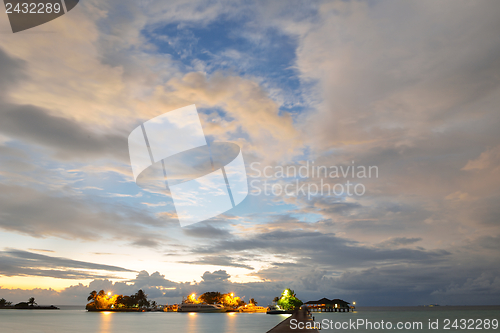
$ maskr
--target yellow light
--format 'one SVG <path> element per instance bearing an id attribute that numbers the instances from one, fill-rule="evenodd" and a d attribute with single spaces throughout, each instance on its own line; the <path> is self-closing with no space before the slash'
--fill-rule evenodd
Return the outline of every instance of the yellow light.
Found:
<path id="1" fill-rule="evenodd" d="M 353 302 L 353 305 L 356 305 L 356 302 Z"/>
<path id="2" fill-rule="evenodd" d="M 108 296 L 112 296 L 110 295 L 113 293 L 109 292 L 107 294 Z"/>
<path id="3" fill-rule="evenodd" d="M 195 298 L 196 294 L 194 293 L 190 296 L 194 298 Z"/>
<path id="4" fill-rule="evenodd" d="M 232 296 L 230 297 L 234 297 L 234 293 L 229 294 Z"/>

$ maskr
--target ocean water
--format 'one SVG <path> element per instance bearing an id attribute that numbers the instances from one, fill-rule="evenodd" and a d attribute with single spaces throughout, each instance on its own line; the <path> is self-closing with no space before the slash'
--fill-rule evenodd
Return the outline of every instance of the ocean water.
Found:
<path id="1" fill-rule="evenodd" d="M 61 310 L 0 310 L 0 333 L 18 332 L 29 333 L 89 333 L 164 332 L 213 333 L 238 332 L 236 333 L 266 332 L 286 318 L 286 315 L 268 315 L 260 313 L 199 313 L 195 314 L 154 312 L 142 313 L 89 313 L 80 307 L 61 307 Z M 359 307 L 356 312 L 342 313 L 313 313 L 316 322 L 327 320 L 332 327 L 322 327 L 322 332 L 346 332 L 350 331 L 363 332 L 450 332 L 479 331 L 483 333 L 492 332 L 500 332 L 500 327 L 494 329 L 493 320 L 500 321 L 500 306 L 468 307 L 443 306 L 439 307 Z M 416 327 L 397 329 L 397 323 L 407 324 L 422 323 L 422 327 Z M 363 320 L 365 324 L 358 326 L 354 329 L 351 322 L 361 323 L 357 320 Z M 435 324 L 437 320 L 437 328 L 429 328 L 429 322 Z M 485 320 L 490 320 L 490 329 L 486 328 Z M 461 319 L 466 320 L 465 327 L 460 323 Z M 372 328 L 366 326 L 366 322 L 372 322 Z M 392 325 L 391 329 L 386 328 L 389 321 Z M 455 328 L 452 324 L 457 320 Z M 384 327 L 380 327 L 383 320 Z M 446 329 L 447 319 L 449 323 Z"/>
<path id="2" fill-rule="evenodd" d="M 223 333 L 236 332 L 240 333 L 261 332 L 266 332 L 272 328 L 288 316 L 282 315 L 268 315 L 261 313 L 186 313 L 167 312 L 123 313 L 110 312 L 90 313 L 79 307 L 66 307 L 62 306 L 60 310 L 0 310 L 0 333 L 7 333 L 17 332 L 28 333 L 109 333 L 146 332 L 150 333 L 165 332 L 214 333 L 219 332 Z"/>
<path id="3" fill-rule="evenodd" d="M 350 331 L 365 332 L 417 332 L 421 333 L 436 332 L 494 332 L 500 332 L 500 306 L 439 306 L 435 307 L 359 307 L 353 312 L 345 313 L 325 312 L 319 313 L 313 312 L 314 321 L 321 324 L 321 330 L 327 332 L 346 332 Z"/>

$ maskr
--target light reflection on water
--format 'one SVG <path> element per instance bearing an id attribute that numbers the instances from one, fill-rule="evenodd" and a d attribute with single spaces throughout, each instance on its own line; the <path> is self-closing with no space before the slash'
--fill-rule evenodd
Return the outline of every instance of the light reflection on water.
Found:
<path id="1" fill-rule="evenodd" d="M 100 332 L 103 333 L 109 333 L 110 331 L 110 325 L 112 312 L 100 312 L 101 316 L 100 321 L 101 321 Z"/>
<path id="2" fill-rule="evenodd" d="M 157 332 L 222 333 L 239 332 L 237 333 L 266 332 L 287 317 L 282 315 L 267 315 L 263 313 L 177 313 L 151 312 L 138 313 L 130 312 L 125 313 L 107 312 L 89 313 L 84 310 L 48 310 L 44 311 L 0 310 L 0 332 L 5 333 L 21 332 L 26 333 L 86 333 L 90 332 L 101 333 L 120 333 L 144 331 Z"/>

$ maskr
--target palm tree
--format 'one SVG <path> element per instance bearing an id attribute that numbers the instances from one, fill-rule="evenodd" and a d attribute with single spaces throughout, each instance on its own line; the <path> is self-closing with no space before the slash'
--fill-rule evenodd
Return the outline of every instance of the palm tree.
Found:
<path id="1" fill-rule="evenodd" d="M 251 298 L 249 301 L 250 304 L 257 305 L 257 300 L 256 302 L 254 298 Z"/>
<path id="2" fill-rule="evenodd" d="M 296 297 L 296 295 L 293 289 L 292 291 L 290 288 L 286 288 L 283 292 L 282 294 L 282 298 L 283 296 L 290 297 Z"/>
<path id="3" fill-rule="evenodd" d="M 27 301 L 28 305 L 33 306 L 38 303 L 35 302 L 35 298 L 34 297 L 30 297 L 32 298 L 29 298 L 28 303 Z"/>
<path id="4" fill-rule="evenodd" d="M 97 292 L 95 290 L 91 292 L 90 293 L 90 294 L 87 299 L 87 301 L 95 300 L 93 301 L 95 301 L 97 296 Z"/>
<path id="5" fill-rule="evenodd" d="M 0 307 L 10 306 L 13 303 L 11 302 L 10 302 L 3 298 L 1 298 L 0 301 Z"/>
<path id="6" fill-rule="evenodd" d="M 97 309 L 97 305 L 98 299 L 97 300 L 98 294 L 95 290 L 91 292 L 90 293 L 90 294 L 87 299 L 87 301 L 93 301 L 94 303 L 94 308 Z"/>
<path id="7" fill-rule="evenodd" d="M 100 298 L 105 296 L 105 294 L 104 290 L 101 290 L 97 293 L 95 290 L 91 292 L 87 299 L 87 301 L 93 301 L 95 309 L 98 309 L 98 303 Z"/>
<path id="8" fill-rule="evenodd" d="M 147 296 L 141 289 L 135 294 L 135 298 L 139 307 L 148 307 L 149 305 L 149 301 L 147 300 Z"/>

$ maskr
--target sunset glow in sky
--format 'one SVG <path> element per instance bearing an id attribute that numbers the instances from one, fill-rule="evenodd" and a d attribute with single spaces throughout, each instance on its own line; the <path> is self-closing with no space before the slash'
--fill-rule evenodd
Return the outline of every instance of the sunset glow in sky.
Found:
<path id="1" fill-rule="evenodd" d="M 17 303 L 34 295 L 39 304 L 85 304 L 89 291 L 101 289 L 129 295 L 140 288 L 160 303 L 180 302 L 183 296 L 208 291 L 233 292 L 247 302 L 252 297 L 265 306 L 287 286 L 304 301 L 325 297 L 338 298 L 361 305 L 498 304 L 500 297 L 500 33 L 500 1 L 277 1 L 245 2 L 85 0 L 66 15 L 38 27 L 12 34 L 6 14 L 0 16 L 0 279 L 0 296 Z M 251 193 L 240 205 L 212 219 L 181 228 L 171 197 L 159 190 L 140 188 L 133 179 L 127 143 L 128 134 L 143 122 L 170 111 L 195 103 L 208 142 L 235 142 L 243 151 Z M 279 175 L 276 171 L 315 165 L 339 170 L 340 177 Z M 310 193 L 314 189 L 348 182 L 364 189 L 362 195 L 342 193 Z M 370 177 L 356 174 L 363 167 L 378 171 Z"/>

